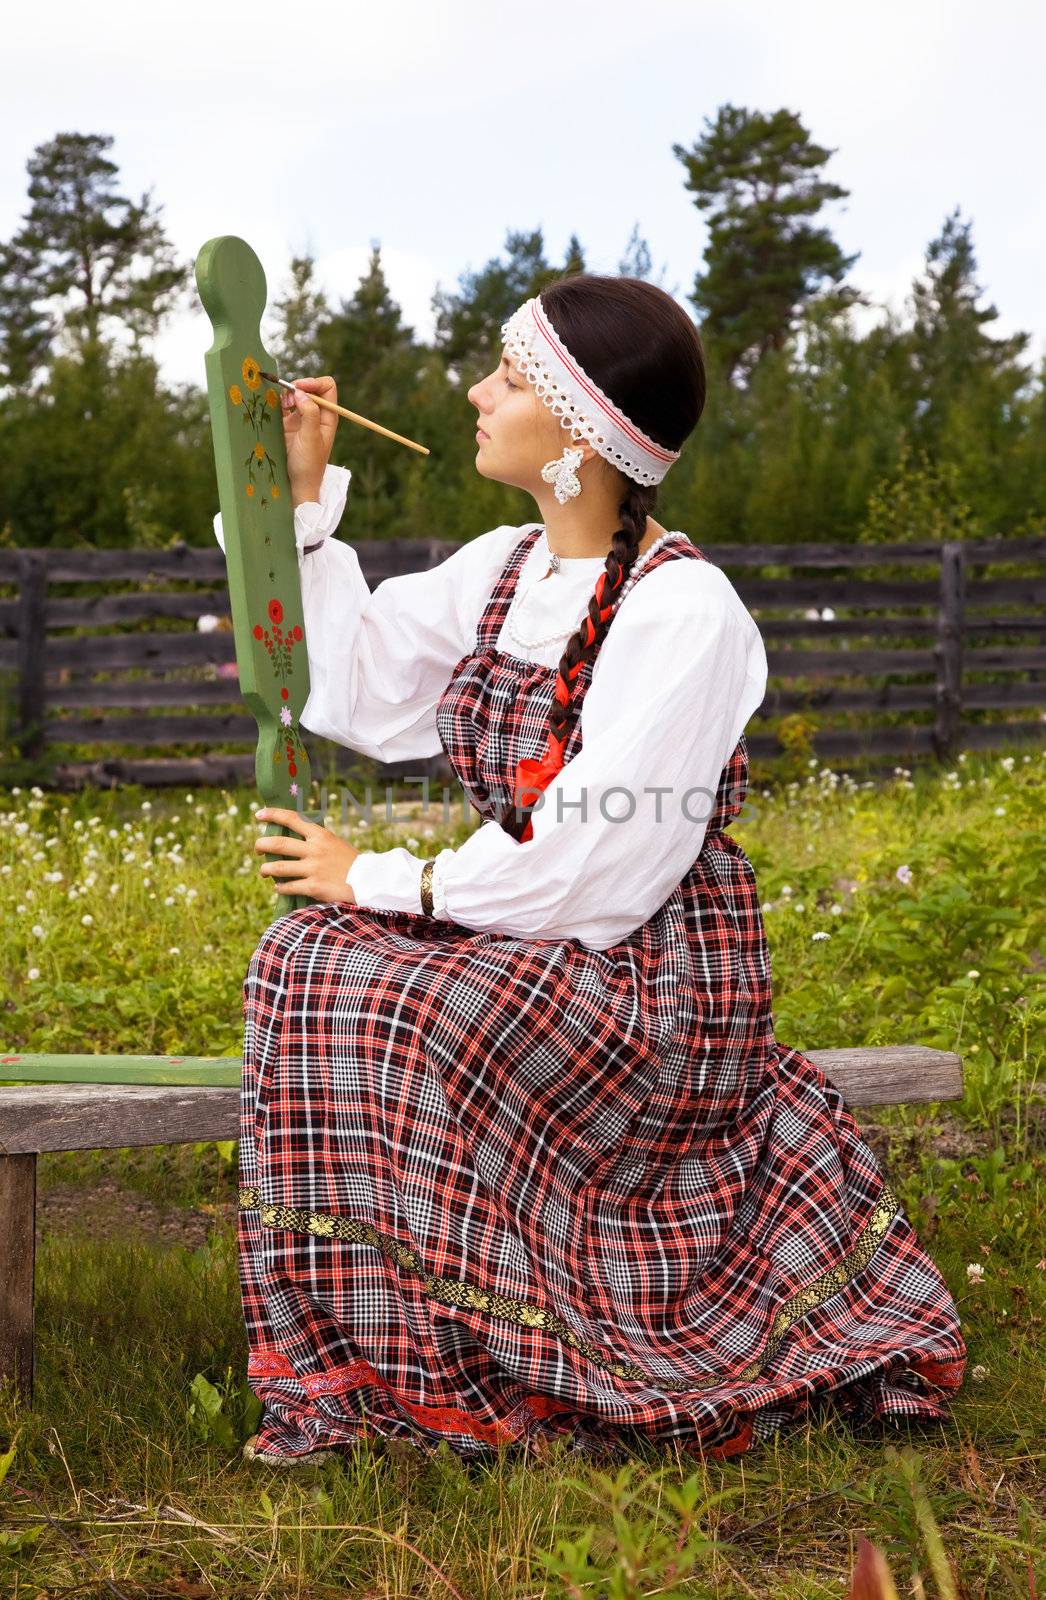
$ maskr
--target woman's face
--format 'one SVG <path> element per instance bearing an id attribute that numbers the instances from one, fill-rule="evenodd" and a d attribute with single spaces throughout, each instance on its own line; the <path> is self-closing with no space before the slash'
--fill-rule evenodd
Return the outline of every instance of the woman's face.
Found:
<path id="1" fill-rule="evenodd" d="M 535 388 L 508 357 L 503 354 L 496 369 L 469 389 L 466 397 L 478 410 L 476 468 L 482 475 L 506 484 L 518 486 L 538 498 L 548 492 L 540 477 L 541 467 L 574 442 L 569 431 L 537 395 Z M 592 454 L 591 447 L 585 446 L 585 460 Z"/>

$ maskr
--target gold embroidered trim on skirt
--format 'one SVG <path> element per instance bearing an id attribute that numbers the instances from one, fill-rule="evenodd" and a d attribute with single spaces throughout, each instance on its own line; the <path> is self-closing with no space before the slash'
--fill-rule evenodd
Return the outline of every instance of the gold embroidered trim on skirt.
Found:
<path id="1" fill-rule="evenodd" d="M 365 1222 L 350 1217 L 261 1203 L 257 1187 L 239 1188 L 239 1210 L 259 1209 L 262 1226 L 370 1245 L 382 1251 L 398 1267 L 420 1274 L 426 1294 L 441 1304 L 482 1311 L 524 1327 L 539 1328 L 554 1335 L 614 1377 L 642 1382 L 666 1391 L 688 1391 L 700 1387 L 755 1378 L 776 1352 L 786 1332 L 795 1322 L 842 1289 L 868 1264 L 899 1208 L 899 1200 L 885 1183 L 866 1225 L 853 1247 L 838 1263 L 791 1296 L 776 1314 L 769 1339 L 760 1354 L 738 1372 L 710 1374 L 675 1380 L 651 1374 L 635 1364 L 616 1360 L 583 1338 L 556 1314 L 534 1304 L 501 1295 L 466 1281 L 439 1278 L 427 1273 L 417 1252 Z"/>

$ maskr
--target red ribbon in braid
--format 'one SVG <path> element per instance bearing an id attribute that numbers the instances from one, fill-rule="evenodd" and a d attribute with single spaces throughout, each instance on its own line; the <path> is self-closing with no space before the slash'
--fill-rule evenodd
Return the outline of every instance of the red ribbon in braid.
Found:
<path id="1" fill-rule="evenodd" d="M 563 765 L 563 748 L 570 731 L 558 740 L 550 728 L 545 752 L 539 759 L 524 758 L 517 762 L 514 805 L 522 808 L 533 807 L 539 794 L 553 781 Z M 583 659 L 568 671 L 569 684 L 565 681 L 562 668 L 556 677 L 554 696 L 561 705 L 569 707 L 571 699 L 571 686 L 584 664 Z M 613 601 L 603 605 L 609 575 L 605 570 L 596 582 L 595 593 L 601 622 L 605 622 L 611 614 Z M 583 632 L 582 649 L 587 648 L 595 638 L 596 628 L 587 611 L 582 626 Z M 533 838 L 532 820 L 529 816 L 519 842 L 528 842 Z M 622 584 L 622 572 L 619 565 L 614 591 Z"/>

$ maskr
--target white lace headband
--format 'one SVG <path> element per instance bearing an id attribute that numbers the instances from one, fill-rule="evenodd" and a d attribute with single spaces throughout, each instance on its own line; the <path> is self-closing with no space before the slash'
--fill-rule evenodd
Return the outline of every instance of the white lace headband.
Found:
<path id="1" fill-rule="evenodd" d="M 506 353 L 512 358 L 547 406 L 561 419 L 562 426 L 571 429 L 575 438 L 588 440 L 595 450 L 626 476 L 642 484 L 659 484 L 679 454 L 656 443 L 621 411 L 583 369 L 554 332 L 538 296 L 525 301 L 501 327 Z"/>

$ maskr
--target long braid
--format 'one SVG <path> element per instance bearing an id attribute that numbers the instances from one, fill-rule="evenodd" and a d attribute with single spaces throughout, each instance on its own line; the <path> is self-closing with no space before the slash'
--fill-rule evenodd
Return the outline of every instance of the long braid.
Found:
<path id="1" fill-rule="evenodd" d="M 563 766 L 563 753 L 576 719 L 571 706 L 573 684 L 585 662 L 593 661 L 612 620 L 615 603 L 638 557 L 639 546 L 646 532 L 646 520 L 656 504 L 658 488 L 629 481 L 628 492 L 619 507 L 620 527 L 614 532 L 605 572 L 601 573 L 588 603 L 586 617 L 568 641 L 558 666 L 546 751 L 539 760 L 526 758 L 517 764 L 515 792 L 497 818 L 503 828 L 522 843 L 532 838 L 531 813 L 537 801 L 537 792 L 546 788 Z"/>

